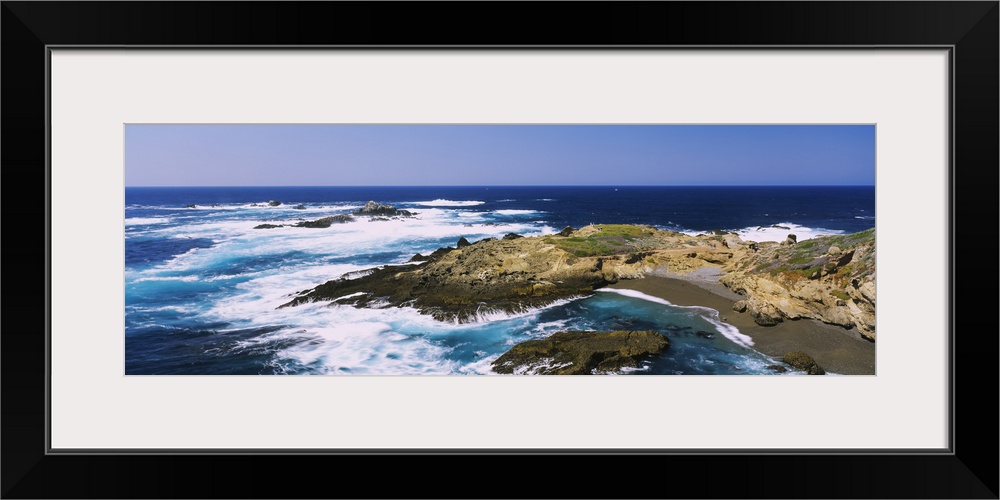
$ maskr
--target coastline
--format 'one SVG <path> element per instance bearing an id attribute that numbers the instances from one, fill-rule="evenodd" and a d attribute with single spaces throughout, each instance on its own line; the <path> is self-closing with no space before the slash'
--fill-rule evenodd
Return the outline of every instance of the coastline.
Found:
<path id="1" fill-rule="evenodd" d="M 861 338 L 855 331 L 809 319 L 786 320 L 774 326 L 764 327 L 756 324 L 749 314 L 735 312 L 732 308 L 734 302 L 744 298 L 717 282 L 720 272 L 715 268 L 702 268 L 686 276 L 675 275 L 661 272 L 641 278 L 619 281 L 608 288 L 635 290 L 683 306 L 704 306 L 718 310 L 724 322 L 734 326 L 754 340 L 753 348 L 778 360 L 790 351 L 802 351 L 812 356 L 821 367 L 827 371 L 845 375 L 875 375 L 876 363 L 876 345 Z"/>

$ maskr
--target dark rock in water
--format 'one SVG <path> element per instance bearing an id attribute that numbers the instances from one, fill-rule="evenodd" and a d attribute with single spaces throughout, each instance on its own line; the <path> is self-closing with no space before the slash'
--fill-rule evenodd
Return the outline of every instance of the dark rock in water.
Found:
<path id="1" fill-rule="evenodd" d="M 622 318 L 614 316 L 609 319 L 608 327 L 614 330 L 652 330 L 658 327 L 656 323 L 635 318 Z"/>
<path id="2" fill-rule="evenodd" d="M 294 227 L 313 228 L 328 228 L 334 223 L 345 223 L 354 221 L 355 219 L 348 215 L 338 215 L 326 217 L 312 221 L 305 221 L 295 224 Z"/>
<path id="3" fill-rule="evenodd" d="M 704 331 L 697 331 L 696 334 L 698 337 L 706 339 L 714 339 L 714 334 L 710 332 Z"/>
<path id="4" fill-rule="evenodd" d="M 809 355 L 800 351 L 786 353 L 781 361 L 797 369 L 803 370 L 810 375 L 824 375 L 825 371 L 817 365 L 814 359 Z"/>
<path id="5" fill-rule="evenodd" d="M 766 368 L 779 373 L 783 373 L 787 372 L 787 370 L 784 366 L 778 365 L 768 365 Z"/>
<path id="6" fill-rule="evenodd" d="M 400 210 L 390 205 L 384 205 L 374 201 L 369 201 L 365 206 L 360 209 L 353 212 L 354 215 L 369 215 L 392 216 L 402 216 L 409 217 L 416 214 L 406 210 Z"/>
<path id="7" fill-rule="evenodd" d="M 523 238 L 523 236 L 515 233 L 509 233 L 502 237 L 503 240 L 511 240 L 521 238 Z"/>
<path id="8" fill-rule="evenodd" d="M 660 333 L 653 331 L 619 331 L 603 332 L 581 331 L 562 331 L 543 339 L 527 341 L 516 345 L 492 363 L 493 370 L 498 373 L 509 374 L 561 375 L 590 374 L 597 372 L 620 372 L 625 368 L 638 368 L 640 362 L 669 348 L 669 340 Z"/>
<path id="9" fill-rule="evenodd" d="M 566 226 L 565 228 L 558 233 L 556 233 L 560 236 L 567 237 L 571 235 L 573 233 L 574 229 L 570 226 Z"/>
<path id="10" fill-rule="evenodd" d="M 283 203 L 279 202 L 281 201 L 271 200 L 268 202 L 268 206 L 274 207 L 279 206 Z"/>
<path id="11" fill-rule="evenodd" d="M 271 229 L 275 228 L 284 227 L 283 225 L 265 224 L 261 224 L 259 225 L 254 227 L 254 229 Z"/>
<path id="12" fill-rule="evenodd" d="M 774 224 L 770 227 L 787 230 L 790 230 L 790 227 L 778 225 L 779 224 Z"/>
<path id="13" fill-rule="evenodd" d="M 294 205 L 293 209 L 300 210 L 304 210 L 307 208 L 302 204 L 300 204 L 295 206 Z"/>
<path id="14" fill-rule="evenodd" d="M 198 207 L 194 204 L 188 204 L 190 205 L 185 205 L 184 208 L 196 208 Z"/>
<path id="15" fill-rule="evenodd" d="M 457 248 L 461 249 L 462 248 L 466 247 L 471 246 L 471 244 L 465 237 L 461 237 L 458 241 L 457 244 Z"/>

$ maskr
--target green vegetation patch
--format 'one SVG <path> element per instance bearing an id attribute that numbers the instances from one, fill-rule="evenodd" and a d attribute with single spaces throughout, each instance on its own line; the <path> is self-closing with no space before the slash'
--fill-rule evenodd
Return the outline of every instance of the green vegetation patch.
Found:
<path id="1" fill-rule="evenodd" d="M 549 237 L 544 240 L 546 244 L 551 244 L 578 257 L 614 255 L 653 248 L 651 243 L 644 238 L 650 236 L 654 233 L 649 229 L 637 226 L 608 224 L 609 225 L 597 225 L 601 230 L 586 237 L 569 237 L 563 238 Z"/>
<path id="2" fill-rule="evenodd" d="M 843 249 L 854 247 L 862 244 L 873 243 L 875 242 L 875 229 L 872 228 L 867 230 L 856 233 L 844 235 L 830 236 L 823 238 L 828 245 L 835 245 Z"/>
<path id="3" fill-rule="evenodd" d="M 845 292 L 841 290 L 833 290 L 829 293 L 833 296 L 839 299 L 846 301 L 851 300 L 851 299 L 850 295 Z"/>

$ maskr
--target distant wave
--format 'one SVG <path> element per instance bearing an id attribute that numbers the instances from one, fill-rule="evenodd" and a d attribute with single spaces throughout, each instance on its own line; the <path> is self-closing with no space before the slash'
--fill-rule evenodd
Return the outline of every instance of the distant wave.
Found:
<path id="1" fill-rule="evenodd" d="M 511 209 L 507 210 L 496 210 L 494 213 L 501 215 L 529 215 L 538 213 L 542 213 L 541 211 L 531 210 L 526 210 Z"/>
<path id="2" fill-rule="evenodd" d="M 473 201 L 475 200 L 460 201 L 441 199 L 435 199 L 437 200 L 427 201 L 413 202 L 413 205 L 439 207 L 460 207 L 481 205 L 485 203 L 484 201 Z"/>

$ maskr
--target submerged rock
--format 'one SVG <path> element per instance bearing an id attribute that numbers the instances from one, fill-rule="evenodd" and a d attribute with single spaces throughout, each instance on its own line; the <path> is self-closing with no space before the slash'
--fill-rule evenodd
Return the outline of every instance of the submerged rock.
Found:
<path id="1" fill-rule="evenodd" d="M 271 229 L 275 228 L 284 227 L 283 225 L 267 224 L 262 224 L 255 226 L 254 229 Z"/>
<path id="2" fill-rule="evenodd" d="M 561 375 L 590 374 L 597 372 L 621 372 L 626 368 L 639 368 L 640 362 L 661 352 L 669 347 L 669 340 L 660 333 L 653 331 L 618 331 L 604 332 L 582 331 L 562 331 L 543 339 L 527 341 L 516 345 L 492 363 L 494 372 L 505 374 Z"/>
<path id="3" fill-rule="evenodd" d="M 283 204 L 279 201 L 274 200 L 270 200 L 269 202 L 268 200 L 268 206 L 273 207 L 279 206 Z"/>
<path id="4" fill-rule="evenodd" d="M 198 207 L 194 204 L 187 204 L 189 205 L 185 205 L 184 208 L 188 208 L 191 209 L 196 208 Z"/>
<path id="5" fill-rule="evenodd" d="M 294 205 L 293 209 L 300 210 L 304 210 L 307 208 L 302 204 L 300 204 L 295 206 Z"/>
<path id="6" fill-rule="evenodd" d="M 825 371 L 820 367 L 810 355 L 800 351 L 786 353 L 781 361 L 797 369 L 805 371 L 808 375 L 824 375 Z"/>

